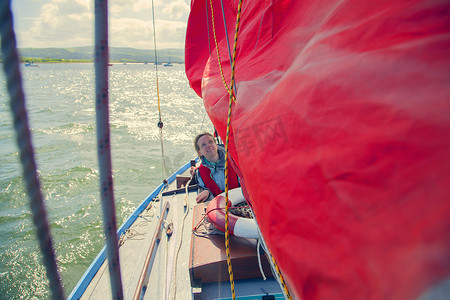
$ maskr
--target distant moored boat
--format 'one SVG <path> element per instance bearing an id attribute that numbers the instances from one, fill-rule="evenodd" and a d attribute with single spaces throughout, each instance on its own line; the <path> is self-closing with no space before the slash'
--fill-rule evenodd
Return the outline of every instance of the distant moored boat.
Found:
<path id="1" fill-rule="evenodd" d="M 28 62 L 24 65 L 27 67 L 39 67 L 39 65 L 34 63 L 35 62 Z"/>

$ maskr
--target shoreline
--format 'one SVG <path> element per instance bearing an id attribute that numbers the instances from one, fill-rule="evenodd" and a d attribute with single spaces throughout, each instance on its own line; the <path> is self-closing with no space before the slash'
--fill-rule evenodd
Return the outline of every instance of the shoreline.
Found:
<path id="1" fill-rule="evenodd" d="M 59 59 L 53 60 L 49 59 L 51 60 L 34 59 L 28 58 L 24 59 L 20 58 L 19 61 L 20 64 L 24 64 L 29 63 L 37 64 L 68 63 L 94 63 L 94 60 L 57 60 Z M 108 62 L 111 64 L 149 64 L 153 65 L 154 63 L 155 62 L 151 62 L 131 61 L 133 62 L 127 61 L 122 61 L 112 60 Z M 184 62 L 172 62 L 172 64 L 184 64 Z M 0 64 L 4 63 L 4 62 L 1 58 L 0 60 Z M 164 63 L 158 63 L 160 65 Z"/>

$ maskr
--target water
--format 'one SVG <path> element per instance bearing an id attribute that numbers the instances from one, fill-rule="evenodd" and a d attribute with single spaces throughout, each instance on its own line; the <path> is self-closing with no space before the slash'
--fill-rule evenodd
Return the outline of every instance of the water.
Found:
<path id="1" fill-rule="evenodd" d="M 97 166 L 94 100 L 95 96 L 94 69 L 92 64 L 41 64 L 39 68 L 22 68 L 25 91 L 37 162 L 59 267 L 67 297 L 104 244 L 98 185 L 99 172 Z M 159 130 L 157 126 L 158 116 L 155 70 L 154 65 L 134 64 L 123 65 L 117 64 L 110 68 L 110 118 L 117 221 L 120 225 L 162 180 L 161 153 Z M 22 169 L 19 160 L 3 72 L 2 71 L 0 94 L 0 299 L 45 299 L 49 297 L 48 284 L 37 244 L 27 196 L 23 186 Z M 171 67 L 158 67 L 162 117 L 164 124 L 164 148 L 169 175 L 187 161 L 195 156 L 192 141 L 197 132 L 212 129 L 211 124 L 205 114 L 202 101 L 189 87 L 184 71 L 184 65 L 175 65 Z"/>

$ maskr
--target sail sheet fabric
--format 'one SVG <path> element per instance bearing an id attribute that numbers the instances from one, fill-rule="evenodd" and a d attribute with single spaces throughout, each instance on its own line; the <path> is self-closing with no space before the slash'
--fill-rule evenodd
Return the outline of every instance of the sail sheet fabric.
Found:
<path id="1" fill-rule="evenodd" d="M 237 99 L 233 106 L 231 122 L 230 154 L 238 170 L 265 240 L 280 268 L 292 293 L 299 299 L 415 299 L 450 274 L 450 1 L 356 1 L 244 0 L 237 45 L 236 74 Z M 191 6 L 186 41 L 186 73 L 192 87 L 203 100 L 207 112 L 221 137 L 225 140 L 229 97 L 222 81 L 214 40 L 209 1 L 193 0 Z M 238 1 L 223 0 L 223 10 L 219 1 L 214 0 L 214 19 L 220 59 L 225 79 L 230 86 L 230 57 L 226 37 L 233 48 Z"/>

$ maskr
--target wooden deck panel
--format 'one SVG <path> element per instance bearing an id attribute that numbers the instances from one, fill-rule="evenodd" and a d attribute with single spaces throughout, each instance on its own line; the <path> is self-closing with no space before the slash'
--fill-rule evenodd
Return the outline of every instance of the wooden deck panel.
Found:
<path id="1" fill-rule="evenodd" d="M 229 280 L 226 264 L 226 258 L 223 235 L 213 235 L 207 238 L 203 238 L 192 235 L 192 229 L 198 222 L 205 212 L 206 204 L 195 205 L 196 192 L 190 192 L 187 197 L 188 213 L 183 221 L 185 210 L 184 206 L 185 198 L 185 193 L 164 196 L 161 202 L 152 202 L 152 207 L 129 228 L 134 236 L 127 238 L 124 244 L 119 248 L 123 287 L 125 299 L 132 299 L 141 273 L 143 264 L 157 226 L 160 207 L 166 201 L 170 201 L 170 208 L 167 218 L 167 222 L 174 221 L 174 233 L 172 237 L 168 238 L 164 231 L 160 240 L 151 271 L 147 290 L 143 299 L 190 299 L 198 293 L 204 299 L 218 298 L 214 287 L 208 289 L 207 286 L 219 281 L 225 282 Z M 231 237 L 230 243 L 233 269 L 235 280 L 250 278 L 261 278 L 258 263 L 256 249 L 256 240 Z M 111 294 L 109 274 L 106 260 L 94 278 L 81 299 L 111 299 Z M 264 255 L 261 259 L 266 276 L 272 276 L 269 265 Z M 168 190 L 177 189 L 175 181 Z M 267 290 L 267 281 L 259 283 Z M 247 284 L 240 292 L 248 291 Z M 202 287 L 197 290 L 196 285 Z"/>
<path id="2" fill-rule="evenodd" d="M 143 213 L 130 228 L 130 235 L 119 249 L 122 280 L 124 299 L 133 299 L 144 261 L 151 243 L 155 231 L 157 226 L 160 207 L 166 201 L 170 201 L 170 207 L 167 221 L 172 220 L 176 226 L 183 224 L 182 220 L 184 216 L 184 192 L 174 197 L 172 195 L 163 197 L 162 201 L 155 202 L 151 202 L 151 208 Z M 195 203 L 196 192 L 190 192 L 187 199 L 189 212 L 184 222 L 184 230 L 181 238 L 181 228 L 175 228 L 173 237 L 168 239 L 164 229 L 160 243 L 159 241 L 157 252 L 150 275 L 149 284 L 144 299 L 163 299 L 166 288 L 166 269 L 167 253 L 174 248 L 178 248 L 179 242 L 183 237 L 183 242 L 178 255 L 177 266 L 174 270 L 177 278 L 169 288 L 172 294 L 175 290 L 177 294 L 177 299 L 186 299 L 191 297 L 191 291 L 188 266 L 189 256 L 192 215 L 193 206 Z M 107 259 L 106 259 L 80 299 L 111 299 L 111 290 Z M 176 180 L 170 185 L 169 190 L 176 189 L 177 185 Z"/>
<path id="3" fill-rule="evenodd" d="M 188 266 L 190 245 L 189 243 L 192 232 L 191 228 L 193 209 L 197 192 L 189 193 L 187 199 L 188 204 L 187 208 L 188 212 L 184 221 L 183 220 L 185 212 L 184 203 L 185 194 L 172 195 L 164 197 L 163 201 L 170 201 L 171 205 L 167 219 L 167 222 L 173 222 L 174 228 L 173 234 L 169 239 L 164 230 L 150 275 L 148 289 L 143 300 L 152 299 L 172 299 L 174 294 L 176 299 L 191 299 L 191 287 L 189 279 L 189 271 Z"/>
<path id="4" fill-rule="evenodd" d="M 153 222 L 154 216 L 159 213 L 159 203 L 150 203 L 154 206 L 144 214 L 133 225 L 130 229 L 130 233 L 135 235 L 127 238 L 124 243 L 119 249 L 123 291 L 125 299 L 132 299 L 139 278 L 142 265 L 146 255 L 146 250 L 149 248 L 154 231 L 155 231 L 157 222 Z M 86 290 L 81 299 L 112 299 L 109 273 L 108 269 L 107 258 Z"/>
<path id="5" fill-rule="evenodd" d="M 199 286 L 203 283 L 225 281 L 229 280 L 228 270 L 227 266 L 224 235 L 210 235 L 207 237 L 203 237 L 192 235 L 191 242 L 191 256 L 189 266 L 191 282 L 192 286 Z M 257 254 L 257 241 L 254 239 L 249 239 L 232 236 L 230 238 L 230 253 L 234 277 L 235 280 L 254 278 L 262 278 L 259 268 Z M 194 207 L 193 222 L 193 227 L 199 222 L 205 213 L 207 204 L 203 203 Z M 267 277 L 272 277 L 272 273 L 268 262 L 265 255 L 261 255 L 261 261 L 264 272 Z"/>

